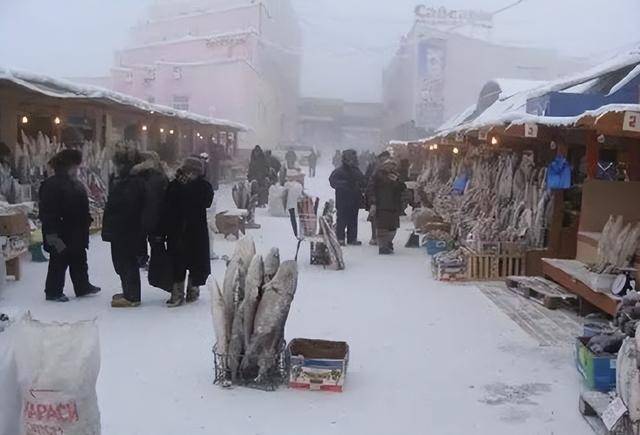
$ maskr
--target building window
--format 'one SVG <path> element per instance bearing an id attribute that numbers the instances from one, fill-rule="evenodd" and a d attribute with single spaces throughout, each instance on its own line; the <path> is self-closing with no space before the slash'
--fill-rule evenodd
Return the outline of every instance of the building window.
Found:
<path id="1" fill-rule="evenodd" d="M 189 97 L 187 96 L 174 96 L 173 98 L 173 102 L 172 107 L 177 110 L 180 110 L 189 111 Z"/>

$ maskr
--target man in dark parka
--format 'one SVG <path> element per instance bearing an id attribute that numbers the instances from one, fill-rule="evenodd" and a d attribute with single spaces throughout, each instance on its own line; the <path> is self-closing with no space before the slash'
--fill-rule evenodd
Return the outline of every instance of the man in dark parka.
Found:
<path id="1" fill-rule="evenodd" d="M 90 284 L 88 274 L 87 255 L 86 251 L 89 246 L 89 230 L 91 221 L 88 196 L 85 188 L 77 178 L 78 169 L 82 162 L 82 154 L 79 150 L 67 149 L 56 154 L 49 163 L 55 174 L 42 183 L 39 194 L 39 209 L 45 250 L 50 253 L 49 266 L 45 289 L 46 301 L 67 302 L 68 298 L 64 294 L 65 276 L 68 267 L 76 296 L 81 297 L 100 292 L 99 288 Z"/>
<path id="2" fill-rule="evenodd" d="M 175 178 L 169 185 L 165 199 L 165 208 L 163 228 L 167 239 L 167 248 L 173 263 L 174 283 L 171 299 L 166 303 L 170 307 L 177 307 L 185 303 L 185 283 L 188 270 L 189 276 L 187 287 L 186 302 L 195 302 L 199 297 L 199 287 L 205 285 L 208 278 L 211 273 L 209 235 L 207 220 L 207 209 L 212 205 L 214 194 L 212 186 L 204 177 L 204 162 L 199 157 L 189 157 L 184 161 Z"/>
<path id="3" fill-rule="evenodd" d="M 354 150 L 345 150 L 342 156 L 342 165 L 332 172 L 329 180 L 331 187 L 336 191 L 336 202 L 337 218 L 336 235 L 341 245 L 349 244 L 358 246 L 362 244 L 358 240 L 358 214 L 361 206 L 365 184 L 364 176 L 358 166 L 357 152 Z"/>
<path id="4" fill-rule="evenodd" d="M 368 195 L 371 201 L 370 214 L 375 220 L 379 251 L 380 255 L 389 255 L 394 253 L 393 240 L 400 225 L 400 217 L 403 211 L 402 202 L 402 195 L 406 188 L 405 183 L 401 181 L 398 172 L 398 165 L 394 159 L 388 159 L 381 165 L 371 178 L 368 188 Z"/>
<path id="5" fill-rule="evenodd" d="M 117 172 L 111 176 L 109 184 L 109 194 L 105 208 L 103 220 L 102 236 L 103 240 L 111 243 L 111 253 L 114 269 L 120 278 L 123 292 L 114 296 L 111 305 L 115 308 L 129 308 L 138 307 L 141 302 L 141 283 L 138 259 L 140 252 L 140 240 L 145 237 L 145 230 L 143 226 L 143 215 L 146 197 L 144 179 L 138 174 L 132 173 L 133 167 L 141 162 L 141 156 L 137 150 L 130 148 L 123 148 L 116 151 L 113 161 Z"/>

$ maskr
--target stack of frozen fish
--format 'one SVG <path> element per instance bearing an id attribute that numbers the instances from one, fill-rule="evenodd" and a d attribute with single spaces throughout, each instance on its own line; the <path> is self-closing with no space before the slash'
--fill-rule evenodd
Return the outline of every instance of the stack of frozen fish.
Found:
<path id="1" fill-rule="evenodd" d="M 210 287 L 212 298 L 212 312 L 217 343 L 216 352 L 222 359 L 225 371 L 233 384 L 252 382 L 257 383 L 267 382 L 278 369 L 279 358 L 284 345 L 284 328 L 297 287 L 298 275 L 297 264 L 293 261 L 280 262 L 279 249 L 273 248 L 265 258 L 257 254 L 254 242 L 251 237 L 246 237 L 238 241 L 235 252 L 227 267 L 222 291 L 214 280 Z"/>

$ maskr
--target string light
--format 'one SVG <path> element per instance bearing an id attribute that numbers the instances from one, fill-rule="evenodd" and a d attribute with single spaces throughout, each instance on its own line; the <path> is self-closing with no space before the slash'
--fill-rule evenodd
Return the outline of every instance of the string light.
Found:
<path id="1" fill-rule="evenodd" d="M 437 143 L 433 145 L 433 149 L 436 150 L 438 149 L 438 144 Z"/>
<path id="2" fill-rule="evenodd" d="M 499 141 L 497 137 L 495 136 L 494 135 L 491 139 L 491 144 L 494 145 L 498 145 Z"/>
<path id="3" fill-rule="evenodd" d="M 54 122 L 55 125 L 59 125 L 61 124 L 61 120 L 60 117 L 55 117 Z"/>
<path id="4" fill-rule="evenodd" d="M 23 116 L 21 120 L 22 124 L 27 124 L 29 122 L 29 118 L 27 116 Z"/>
<path id="5" fill-rule="evenodd" d="M 174 134 L 174 130 L 172 128 L 169 132 L 170 135 L 173 135 Z"/>
<path id="6" fill-rule="evenodd" d="M 160 133 L 164 133 L 165 132 L 164 128 L 160 128 Z"/>
<path id="7" fill-rule="evenodd" d="M 142 131 L 146 131 L 145 132 L 148 130 L 148 126 L 147 125 L 143 125 L 142 127 Z"/>
<path id="8" fill-rule="evenodd" d="M 460 153 L 458 152 L 460 152 L 458 147 L 454 147 L 452 151 L 453 151 L 453 154 L 457 154 L 456 155 Z"/>

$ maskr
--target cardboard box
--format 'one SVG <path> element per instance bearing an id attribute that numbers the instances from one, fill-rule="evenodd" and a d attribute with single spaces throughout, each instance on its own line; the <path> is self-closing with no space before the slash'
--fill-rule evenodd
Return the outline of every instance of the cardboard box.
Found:
<path id="1" fill-rule="evenodd" d="M 605 392 L 615 390 L 616 386 L 616 371 L 617 355 L 609 354 L 596 355 L 586 346 L 591 338 L 585 337 L 578 337 L 576 344 L 576 362 L 577 368 L 584 380 L 585 386 L 590 389 Z"/>
<path id="2" fill-rule="evenodd" d="M 26 234 L 30 234 L 30 229 L 28 219 L 26 215 L 22 214 L 13 214 L 11 215 L 0 215 L 0 235 L 9 236 L 13 236 Z"/>
<path id="3" fill-rule="evenodd" d="M 290 361 L 289 385 L 291 388 L 323 391 L 342 392 L 346 376 L 349 357 L 349 345 L 345 342 L 336 342 L 320 340 L 300 339 L 293 339 L 286 350 Z"/>

